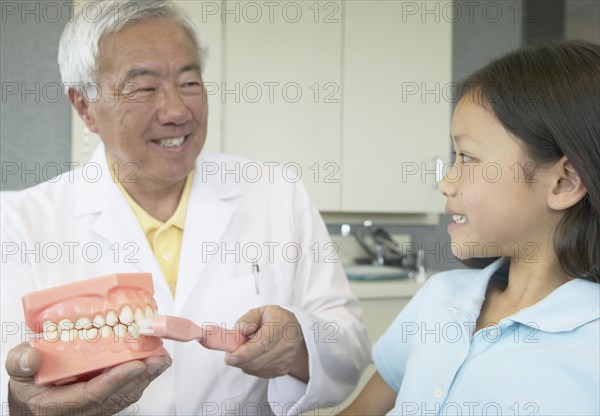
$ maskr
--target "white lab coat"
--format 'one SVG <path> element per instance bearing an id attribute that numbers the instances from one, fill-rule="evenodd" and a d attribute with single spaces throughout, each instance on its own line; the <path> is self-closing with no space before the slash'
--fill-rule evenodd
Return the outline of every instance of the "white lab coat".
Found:
<path id="1" fill-rule="evenodd" d="M 8 350 L 26 338 L 20 300 L 25 293 L 78 280 L 119 272 L 152 272 L 159 313 L 187 317 L 198 323 L 213 322 L 231 327 L 248 309 L 269 304 L 278 304 L 294 312 L 301 323 L 309 354 L 310 381 L 307 385 L 290 376 L 267 380 L 251 376 L 224 364 L 224 353 L 205 349 L 195 343 L 164 342 L 173 359 L 173 366 L 150 385 L 141 399 L 123 414 L 157 415 L 281 414 L 293 414 L 340 401 L 351 392 L 369 358 L 368 336 L 360 321 L 360 305 L 352 295 L 321 218 L 309 199 L 303 185 L 286 180 L 281 170 L 232 156 L 202 152 L 196 163 L 196 173 L 191 192 L 184 231 L 176 296 L 173 301 L 160 268 L 133 213 L 109 173 L 102 145 L 86 166 L 14 195 L 2 202 L 1 217 L 2 263 L 1 288 L 3 336 L 2 345 L 2 402 L 6 402 L 7 377 L 3 364 Z M 259 258 L 258 295 L 251 269 L 252 260 L 258 253 L 262 252 Z"/>

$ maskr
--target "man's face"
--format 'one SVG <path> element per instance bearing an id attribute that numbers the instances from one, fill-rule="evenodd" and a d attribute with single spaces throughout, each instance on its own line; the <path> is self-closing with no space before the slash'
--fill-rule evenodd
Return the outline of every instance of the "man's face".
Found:
<path id="1" fill-rule="evenodd" d="M 193 168 L 195 161 L 205 142 L 207 119 L 207 102 L 196 49 L 186 32 L 176 24 L 166 19 L 155 19 L 134 24 L 108 37 L 101 42 L 99 64 L 98 83 L 101 89 L 101 96 L 98 101 L 89 103 L 87 126 L 101 137 L 113 165 L 118 164 L 118 171 L 123 169 L 130 174 L 127 178 L 119 177 L 122 182 L 132 181 L 146 185 L 168 185 L 181 182 Z"/>

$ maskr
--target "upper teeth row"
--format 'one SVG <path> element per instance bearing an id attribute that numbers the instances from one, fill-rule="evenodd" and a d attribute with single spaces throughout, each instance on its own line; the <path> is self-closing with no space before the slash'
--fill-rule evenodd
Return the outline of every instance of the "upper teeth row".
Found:
<path id="1" fill-rule="evenodd" d="M 78 337 L 85 340 L 90 341 L 97 340 L 99 335 L 103 338 L 107 338 L 113 331 L 117 337 L 121 337 L 129 333 L 135 338 L 139 337 L 136 323 L 143 319 L 151 319 L 155 317 L 157 313 L 152 307 L 146 306 L 143 311 L 139 306 L 134 310 L 126 304 L 121 310 L 118 316 L 115 311 L 111 310 L 106 313 L 106 315 L 98 314 L 91 319 L 85 316 L 73 321 L 67 319 L 63 319 L 57 323 L 52 321 L 46 321 L 43 325 L 43 337 L 46 341 L 53 342 L 57 341 L 70 342 Z"/>
<path id="2" fill-rule="evenodd" d="M 454 222 L 459 223 L 459 224 L 466 223 L 467 219 L 467 217 L 462 215 L 453 215 L 452 217 Z"/>
<path id="3" fill-rule="evenodd" d="M 185 139 L 185 135 L 181 137 L 175 138 L 170 138 L 162 139 L 158 141 L 159 145 L 163 147 L 176 147 L 181 145 Z"/>

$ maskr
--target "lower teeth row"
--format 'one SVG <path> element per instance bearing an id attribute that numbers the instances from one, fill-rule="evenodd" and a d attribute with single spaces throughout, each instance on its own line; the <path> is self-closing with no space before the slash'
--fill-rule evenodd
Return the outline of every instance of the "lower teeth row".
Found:
<path id="1" fill-rule="evenodd" d="M 138 330 L 137 324 L 130 325 L 118 324 L 113 327 L 105 325 L 99 328 L 92 327 L 88 329 L 78 330 L 70 329 L 72 330 L 44 331 L 42 335 L 44 340 L 48 342 L 72 342 L 78 338 L 84 341 L 95 342 L 103 338 L 108 338 L 114 333 L 115 338 L 123 338 L 126 336 L 137 339 L 141 336 Z"/>

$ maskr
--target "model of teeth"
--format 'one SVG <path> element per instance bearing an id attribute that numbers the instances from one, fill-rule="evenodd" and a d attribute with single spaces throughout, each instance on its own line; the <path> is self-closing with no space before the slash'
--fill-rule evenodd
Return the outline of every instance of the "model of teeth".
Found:
<path id="1" fill-rule="evenodd" d="M 145 306 L 145 308 L 137 307 L 133 310 L 129 305 L 125 305 L 121 310 L 118 316 L 115 311 L 108 311 L 105 316 L 101 314 L 96 314 L 92 320 L 88 317 L 81 317 L 73 321 L 69 319 L 63 319 L 58 323 L 48 321 L 43 324 L 43 338 L 49 342 L 72 342 L 78 338 L 85 341 L 92 341 L 102 338 L 107 338 L 113 334 L 116 338 L 121 338 L 128 334 L 134 338 L 139 338 L 140 336 L 137 330 L 138 324 L 142 319 L 152 319 L 157 313 L 151 306 Z"/>
<path id="2" fill-rule="evenodd" d="M 26 294 L 22 299 L 25 324 L 36 335 L 29 339 L 29 344 L 43 355 L 40 366 L 34 377 L 34 383 L 39 386 L 67 384 L 87 380 L 100 374 L 103 370 L 128 361 L 139 360 L 155 355 L 163 355 L 167 353 L 160 338 L 140 335 L 138 328 L 140 321 L 154 318 L 157 313 L 157 304 L 153 297 L 154 293 L 152 275 L 148 273 L 116 273 L 53 287 Z M 172 140 L 183 142 L 184 138 Z"/>
<path id="3" fill-rule="evenodd" d="M 181 136 L 183 137 L 162 139 L 157 141 L 160 146 L 163 147 L 169 147 L 167 148 L 177 147 L 182 145 L 185 139 L 185 136 Z"/>
<path id="4" fill-rule="evenodd" d="M 453 215 L 452 218 L 455 223 L 459 224 L 463 224 L 467 222 L 467 217 L 462 215 Z"/>

